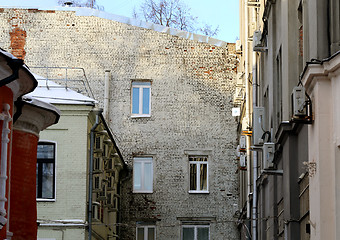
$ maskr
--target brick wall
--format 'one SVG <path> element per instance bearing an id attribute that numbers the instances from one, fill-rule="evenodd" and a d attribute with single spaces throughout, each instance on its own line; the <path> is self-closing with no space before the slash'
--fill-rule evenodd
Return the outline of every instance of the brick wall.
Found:
<path id="1" fill-rule="evenodd" d="M 108 122 L 114 133 L 121 152 L 132 170 L 132 156 L 149 155 L 154 157 L 154 190 L 152 194 L 132 194 L 132 178 L 127 178 L 122 184 L 122 218 L 125 224 L 121 231 L 123 239 L 135 239 L 135 226 L 137 221 L 146 221 L 155 220 L 157 239 L 166 240 L 179 239 L 181 221 L 177 218 L 190 217 L 207 217 L 212 219 L 210 226 L 210 239 L 239 239 L 233 216 L 236 209 L 233 205 L 238 203 L 237 164 L 234 153 L 236 146 L 236 120 L 231 116 L 232 100 L 236 78 L 236 64 L 234 44 L 228 44 L 227 49 L 203 43 L 95 17 L 76 16 L 75 12 L 65 11 L 48 11 L 3 9 L 0 13 L 0 29 L 4 36 L 0 42 L 3 48 L 16 53 L 11 44 L 12 32 L 16 29 L 9 20 L 20 13 L 21 23 L 20 29 L 25 31 L 25 43 L 23 49 L 26 55 L 22 54 L 28 66 L 56 66 L 83 67 L 99 105 L 103 107 L 104 81 L 105 70 L 111 70 L 109 112 Z M 185 150 L 209 150 L 209 194 L 189 194 L 189 164 Z M 136 79 L 148 79 L 152 81 L 151 118 L 130 118 L 130 103 L 131 81 Z"/>

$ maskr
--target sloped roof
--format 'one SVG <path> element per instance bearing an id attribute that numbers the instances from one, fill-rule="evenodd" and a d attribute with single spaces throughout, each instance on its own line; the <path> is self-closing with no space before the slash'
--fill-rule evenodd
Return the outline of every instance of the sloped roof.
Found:
<path id="1" fill-rule="evenodd" d="M 69 104 L 82 105 L 95 105 L 96 100 L 92 99 L 71 89 L 60 85 L 50 80 L 48 80 L 38 75 L 34 74 L 34 75 L 38 82 L 38 87 L 34 91 L 30 93 L 25 95 L 24 97 L 34 98 L 39 100 L 53 104 L 65 104 L 71 105 Z"/>
<path id="2" fill-rule="evenodd" d="M 23 61 L 15 57 L 10 53 L 0 48 L 0 86 L 6 85 L 11 88 L 14 93 L 14 101 L 20 96 L 27 93 L 32 91 L 37 86 L 37 82 L 32 73 L 28 68 L 23 62 Z M 18 68 L 18 75 L 14 74 L 15 64 Z"/>

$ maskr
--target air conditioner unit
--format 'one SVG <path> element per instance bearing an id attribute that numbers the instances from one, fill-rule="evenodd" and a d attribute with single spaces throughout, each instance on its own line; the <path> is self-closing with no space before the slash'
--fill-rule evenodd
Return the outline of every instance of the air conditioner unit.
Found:
<path id="1" fill-rule="evenodd" d="M 302 86 L 295 86 L 292 93 L 292 100 L 293 112 L 293 116 L 294 118 L 298 118 L 303 117 L 307 115 L 306 107 L 305 92 L 305 88 Z"/>
<path id="2" fill-rule="evenodd" d="M 240 169 L 245 169 L 247 164 L 246 162 L 247 158 L 246 160 L 246 155 L 243 153 L 241 153 L 240 158 Z"/>
<path id="3" fill-rule="evenodd" d="M 263 149 L 263 169 L 273 169 L 274 167 L 274 161 L 275 147 L 275 143 L 264 143 L 263 146 L 262 151 Z"/>
<path id="4" fill-rule="evenodd" d="M 101 190 L 101 184 L 102 180 L 101 182 L 101 177 L 99 176 L 93 176 L 93 191 L 96 192 Z"/>
<path id="5" fill-rule="evenodd" d="M 239 73 L 238 72 L 237 77 L 236 81 L 237 80 L 236 84 L 238 85 L 236 86 L 243 86 L 244 85 L 243 81 L 244 83 L 243 78 L 244 73 Z"/>
<path id="6" fill-rule="evenodd" d="M 99 152 L 101 152 L 102 153 L 104 149 L 103 148 L 103 138 L 105 138 L 101 135 L 99 134 L 97 135 L 96 135 L 94 143 L 94 151 L 98 153 Z"/>
<path id="7" fill-rule="evenodd" d="M 245 135 L 241 135 L 240 138 L 239 142 L 240 148 L 240 150 L 245 150 L 246 148 L 246 136 Z"/>
<path id="8" fill-rule="evenodd" d="M 96 221 L 100 221 L 100 203 L 98 202 L 93 202 L 92 205 L 92 220 Z"/>
<path id="9" fill-rule="evenodd" d="M 243 87 L 236 87 L 235 89 L 234 98 L 234 102 L 241 101 L 243 100 L 244 92 L 244 91 Z"/>
<path id="10" fill-rule="evenodd" d="M 253 110 L 253 144 L 256 146 L 262 145 L 263 143 L 263 141 L 262 136 L 264 132 L 263 129 L 264 125 L 263 127 L 265 116 L 265 111 L 264 107 L 254 107 Z"/>
<path id="11" fill-rule="evenodd" d="M 111 206 L 113 201 L 112 202 L 113 198 L 113 195 L 111 193 L 107 193 L 106 198 L 106 205 L 107 207 Z"/>
<path id="12" fill-rule="evenodd" d="M 236 156 L 239 157 L 240 157 L 240 153 L 241 155 L 240 150 L 240 145 L 238 145 L 236 151 Z"/>
<path id="13" fill-rule="evenodd" d="M 103 161 L 102 158 L 98 157 L 94 157 L 93 160 L 93 173 L 101 173 L 102 171 L 102 165 Z"/>
<path id="14" fill-rule="evenodd" d="M 112 197 L 112 200 L 110 205 L 108 205 L 108 211 L 111 212 L 116 212 L 118 211 L 117 202 L 118 201 L 116 197 Z"/>
<path id="15" fill-rule="evenodd" d="M 253 47 L 254 49 L 260 47 L 262 47 L 262 43 L 261 41 L 262 35 L 261 31 L 257 30 L 258 31 L 254 31 L 253 36 Z"/>
<path id="16" fill-rule="evenodd" d="M 242 49 L 241 40 L 236 40 L 236 44 L 235 45 L 236 51 L 237 53 L 241 53 L 242 51 Z"/>
<path id="17" fill-rule="evenodd" d="M 114 159 L 110 158 L 106 160 L 105 165 L 105 170 L 106 172 L 110 172 L 114 171 Z"/>
<path id="18" fill-rule="evenodd" d="M 107 186 L 108 190 L 110 190 L 114 189 L 114 177 L 112 176 L 108 176 L 107 179 Z"/>
<path id="19" fill-rule="evenodd" d="M 97 193 L 97 195 L 96 200 L 99 201 L 106 201 L 107 199 L 106 192 L 104 188 L 103 190 Z"/>

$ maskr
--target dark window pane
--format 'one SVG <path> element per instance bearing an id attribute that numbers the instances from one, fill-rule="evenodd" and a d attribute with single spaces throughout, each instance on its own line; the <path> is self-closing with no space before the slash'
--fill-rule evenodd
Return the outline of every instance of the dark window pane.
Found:
<path id="1" fill-rule="evenodd" d="M 149 229 L 148 227 L 148 240 L 155 240 L 155 228 L 154 227 L 150 227 Z"/>
<path id="2" fill-rule="evenodd" d="M 144 240 L 144 228 L 137 228 L 137 240 Z"/>
<path id="3" fill-rule="evenodd" d="M 190 164 L 190 190 L 197 190 L 197 169 L 196 164 Z"/>
<path id="4" fill-rule="evenodd" d="M 183 240 L 194 240 L 194 228 L 192 228 L 184 227 L 183 230 Z"/>
<path id="5" fill-rule="evenodd" d="M 42 144 L 44 145 L 38 145 L 37 152 L 37 158 L 40 159 L 53 159 L 54 157 L 54 145 L 48 145 Z"/>
<path id="6" fill-rule="evenodd" d="M 54 164 L 52 163 L 43 163 L 43 167 L 42 186 L 42 198 L 53 198 L 53 194 L 54 188 L 53 189 L 54 176 L 53 172 L 54 168 Z"/>
<path id="7" fill-rule="evenodd" d="M 205 227 L 204 228 L 198 227 L 197 230 L 197 240 L 209 240 L 209 228 Z"/>

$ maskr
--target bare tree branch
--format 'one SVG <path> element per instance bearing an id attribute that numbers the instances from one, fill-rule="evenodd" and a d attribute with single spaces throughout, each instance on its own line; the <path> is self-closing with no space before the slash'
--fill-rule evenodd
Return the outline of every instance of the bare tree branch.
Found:
<path id="1" fill-rule="evenodd" d="M 140 9 L 139 13 L 143 16 L 145 21 L 154 23 L 169 27 L 191 32 L 201 33 L 206 35 L 211 36 L 217 35 L 218 31 L 218 27 L 212 30 L 211 26 L 206 24 L 202 27 L 195 28 L 195 25 L 197 25 L 197 18 L 190 13 L 191 9 L 180 0 L 144 0 L 144 2 L 140 5 Z M 140 15 L 134 9 L 133 15 L 136 19 Z"/>

